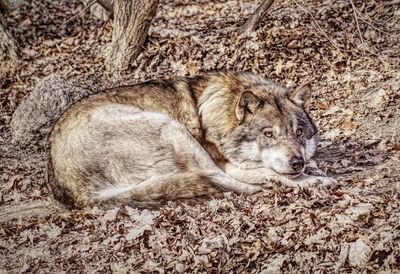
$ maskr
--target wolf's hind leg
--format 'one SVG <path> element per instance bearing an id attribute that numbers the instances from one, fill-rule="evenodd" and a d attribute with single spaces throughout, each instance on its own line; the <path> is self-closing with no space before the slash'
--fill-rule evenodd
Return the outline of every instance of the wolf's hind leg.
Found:
<path id="1" fill-rule="evenodd" d="M 109 187 L 100 191 L 93 193 L 95 202 L 119 202 L 136 206 L 148 207 L 155 206 L 162 204 L 169 200 L 194 199 L 204 197 L 221 195 L 223 191 L 231 190 L 220 186 L 231 183 L 226 181 L 226 178 L 222 177 L 216 172 L 199 171 L 194 173 L 190 172 L 182 173 L 172 173 L 159 176 L 155 176 L 139 184 L 119 187 Z"/>

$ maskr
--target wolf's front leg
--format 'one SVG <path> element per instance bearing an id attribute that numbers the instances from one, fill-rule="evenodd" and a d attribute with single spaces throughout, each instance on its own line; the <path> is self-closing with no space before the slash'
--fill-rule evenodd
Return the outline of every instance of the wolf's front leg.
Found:
<path id="1" fill-rule="evenodd" d="M 243 169 L 234 165 L 231 164 L 231 163 L 227 163 L 225 167 L 225 171 L 228 175 L 237 180 L 248 183 L 248 184 L 259 185 L 263 185 L 267 183 L 269 181 L 274 181 L 278 180 L 280 176 L 276 173 L 271 170 L 265 168 Z"/>
<path id="2" fill-rule="evenodd" d="M 225 168 L 225 172 L 232 177 L 240 181 L 245 182 L 249 184 L 255 184 L 264 185 L 271 181 L 280 183 L 286 186 L 293 187 L 310 187 L 316 185 L 321 185 L 329 187 L 333 187 L 338 185 L 335 179 L 324 176 L 316 176 L 305 174 L 300 175 L 299 177 L 293 178 L 289 178 L 285 176 L 279 174 L 275 172 L 270 169 L 265 168 L 247 169 L 242 169 L 238 167 L 231 164 L 227 164 Z"/>

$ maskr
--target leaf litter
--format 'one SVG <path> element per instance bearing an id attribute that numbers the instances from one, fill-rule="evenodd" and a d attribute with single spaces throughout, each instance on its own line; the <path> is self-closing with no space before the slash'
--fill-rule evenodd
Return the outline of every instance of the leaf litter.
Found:
<path id="1" fill-rule="evenodd" d="M 207 1 L 165 0 L 161 2 L 143 51 L 133 65 L 133 71 L 121 82 L 134 83 L 148 79 L 186 75 L 218 70 L 242 70 L 255 72 L 292 86 L 311 81 L 314 89 L 311 111 L 321 129 L 321 140 L 316 159 L 322 170 L 337 179 L 343 186 L 335 191 L 318 187 L 307 189 L 291 189 L 272 184 L 261 193 L 246 197 L 228 193 L 221 199 L 214 199 L 195 205 L 172 202 L 156 211 L 134 209 L 129 207 L 101 208 L 68 211 L 53 201 L 45 183 L 46 150 L 39 148 L 18 149 L 11 144 L 9 125 L 12 113 L 24 97 L 28 95 L 43 78 L 55 73 L 70 81 L 95 90 L 118 82 L 105 74 L 104 60 L 111 40 L 112 24 L 97 19 L 85 12 L 62 24 L 83 9 L 81 1 L 27 1 L 19 10 L 5 16 L 5 20 L 21 51 L 21 65 L 0 89 L 0 272 L 93 272 L 219 273 L 354 272 L 374 272 L 391 273 L 399 271 L 400 259 L 400 198 L 400 148 L 400 103 L 399 42 L 400 10 L 399 5 L 376 1 L 353 1 L 363 17 L 359 17 L 360 31 L 356 26 L 351 1 L 277 1 L 254 33 L 247 36 L 237 34 L 236 30 L 257 7 L 258 1 Z"/>

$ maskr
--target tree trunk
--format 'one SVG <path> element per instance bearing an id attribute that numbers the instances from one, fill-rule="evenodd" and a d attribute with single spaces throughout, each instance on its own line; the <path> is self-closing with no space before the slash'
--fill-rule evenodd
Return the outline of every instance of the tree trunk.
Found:
<path id="1" fill-rule="evenodd" d="M 25 0 L 0 0 L 0 13 L 5 13 L 10 12 L 18 8 L 24 1 Z"/>
<path id="2" fill-rule="evenodd" d="M 112 46 L 106 64 L 109 72 L 113 75 L 118 76 L 129 69 L 131 64 L 137 57 L 141 51 L 143 45 L 151 22 L 155 15 L 159 0 L 115 0 L 113 4 L 114 8 L 114 18 L 113 27 Z"/>
<path id="3" fill-rule="evenodd" d="M 0 65 L 1 63 L 0 70 L 0 87 L 2 86 L 5 80 L 8 76 L 14 72 L 17 66 L 18 58 L 18 53 L 16 45 L 10 34 L 7 31 L 0 17 Z"/>
<path id="4" fill-rule="evenodd" d="M 0 0 L 0 88 L 4 83 L 6 79 L 9 75 L 13 74 L 17 66 L 18 62 L 18 52 L 16 44 L 11 35 L 7 32 L 5 23 L 2 19 L 2 14 L 5 13 L 10 12 L 18 8 L 25 0 Z"/>
<path id="5" fill-rule="evenodd" d="M 262 0 L 262 2 L 257 9 L 253 15 L 247 20 L 243 26 L 241 26 L 239 30 L 240 32 L 249 33 L 253 32 L 257 26 L 260 20 L 263 18 L 274 2 L 276 0 Z"/>

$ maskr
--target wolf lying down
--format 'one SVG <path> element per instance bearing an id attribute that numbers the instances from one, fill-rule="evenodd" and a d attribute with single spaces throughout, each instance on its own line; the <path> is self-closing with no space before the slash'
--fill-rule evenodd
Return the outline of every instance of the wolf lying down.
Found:
<path id="1" fill-rule="evenodd" d="M 336 185 L 335 180 L 327 177 L 314 166 L 310 160 L 316 148 L 318 131 L 308 112 L 311 89 L 308 84 L 291 91 L 260 76 L 248 73 L 231 73 L 210 74 L 191 78 L 176 78 L 172 80 L 150 81 L 136 85 L 113 88 L 89 96 L 73 105 L 63 113 L 54 126 L 50 138 L 49 184 L 56 198 L 71 207 L 82 207 L 97 203 L 124 203 L 142 207 L 157 205 L 166 201 L 187 198 L 193 199 L 229 191 L 248 194 L 260 191 L 263 184 L 273 181 L 292 187 L 307 187 L 315 184 Z M 306 174 L 305 170 L 311 166 L 314 175 Z"/>

